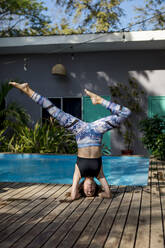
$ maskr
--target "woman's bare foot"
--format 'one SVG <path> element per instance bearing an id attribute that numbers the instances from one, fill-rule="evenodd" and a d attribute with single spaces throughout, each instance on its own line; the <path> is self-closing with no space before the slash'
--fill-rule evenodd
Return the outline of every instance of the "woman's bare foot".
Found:
<path id="1" fill-rule="evenodd" d="M 15 87 L 24 92 L 25 91 L 27 91 L 29 87 L 28 83 L 18 84 L 20 83 L 13 82 L 9 82 L 9 84 Z"/>
<path id="2" fill-rule="evenodd" d="M 11 85 L 16 88 L 25 93 L 26 94 L 31 97 L 34 91 L 31 90 L 28 83 L 18 84 L 20 83 L 13 82 L 9 82 L 9 85 Z"/>
<path id="3" fill-rule="evenodd" d="M 86 89 L 84 90 L 86 94 L 90 97 L 93 104 L 101 104 L 103 100 L 103 98 L 91 92 Z"/>

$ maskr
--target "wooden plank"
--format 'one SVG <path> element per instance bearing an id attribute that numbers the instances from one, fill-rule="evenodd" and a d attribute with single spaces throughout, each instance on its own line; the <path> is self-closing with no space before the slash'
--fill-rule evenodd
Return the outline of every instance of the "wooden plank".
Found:
<path id="1" fill-rule="evenodd" d="M 78 240 L 74 246 L 74 248 L 81 248 L 88 247 L 92 240 L 98 228 L 101 223 L 103 218 L 111 204 L 112 200 L 113 199 L 104 199 L 101 203 L 94 215 L 91 219 L 87 226 L 84 230 L 80 236 Z M 117 191 L 117 187 L 115 190 Z"/>
<path id="2" fill-rule="evenodd" d="M 67 234 L 64 239 L 63 239 L 61 243 L 58 242 L 58 246 L 59 244 L 61 248 L 69 247 L 68 248 L 74 247 L 73 246 L 75 242 L 76 242 L 83 230 L 87 225 L 93 216 L 103 199 L 96 197 L 92 202 L 89 207 L 89 208 L 86 209 L 77 222 L 69 232 L 67 232 Z M 57 247 L 57 245 L 52 245 L 55 247 Z M 50 248 L 50 245 L 49 246 Z"/>
<path id="3" fill-rule="evenodd" d="M 150 158 L 149 164 L 148 177 L 148 186 L 152 185 L 151 184 L 151 180 L 152 174 L 151 169 L 152 171 L 152 160 Z"/>
<path id="4" fill-rule="evenodd" d="M 7 182 L 0 182 L 0 188 L 1 190 L 4 186 L 5 188 L 6 183 Z"/>
<path id="5" fill-rule="evenodd" d="M 6 205 L 7 205 L 7 202 L 4 200 L 2 198 L 3 195 L 8 195 L 9 191 L 11 191 L 11 186 L 13 186 L 13 183 L 1 182 L 0 185 L 0 209 Z M 16 185 L 19 183 L 14 183 L 14 185 Z"/>
<path id="6" fill-rule="evenodd" d="M 42 184 L 41 184 L 31 183 L 27 183 L 29 184 L 25 183 L 25 184 L 21 183 L 18 187 L 17 185 L 17 188 L 13 188 L 9 190 L 9 192 L 5 195 L 1 197 L 6 200 L 10 199 L 9 200 L 13 198 L 17 197 L 17 195 L 21 194 L 23 195 L 25 191 L 25 195 L 26 193 L 26 192 L 30 190 L 31 186 L 33 188 L 31 189 L 42 186 Z M 49 185 L 48 184 L 44 184 L 43 185 L 47 186 L 45 185 Z"/>
<path id="7" fill-rule="evenodd" d="M 28 187 L 27 188 L 16 195 L 13 196 L 15 197 L 9 198 L 7 200 L 7 205 L 3 208 L 0 209 L 0 223 L 4 222 L 5 221 L 9 218 L 12 217 L 13 219 L 13 215 L 23 208 L 27 205 L 29 204 L 30 199 L 27 198 L 36 194 L 36 192 L 37 192 L 41 190 L 47 186 L 45 185 L 39 185 L 41 186 L 35 184 Z M 0 229 L 1 231 L 1 227 Z M 10 223 L 11 225 L 11 222 Z"/>
<path id="8" fill-rule="evenodd" d="M 14 186 L 21 184 L 18 182 L 0 182 L 0 189 L 1 189 L 5 187 L 11 188 L 16 187 Z"/>
<path id="9" fill-rule="evenodd" d="M 158 178 L 157 171 L 157 167 L 156 163 L 154 159 L 152 159 L 151 168 L 151 182 L 153 190 L 155 190 L 157 188 L 158 190 Z M 154 186 L 156 187 L 153 187 Z"/>
<path id="10" fill-rule="evenodd" d="M 26 240 L 24 235 L 30 230 L 38 223 L 39 223 L 39 221 L 41 226 L 41 222 L 40 222 L 44 217 L 44 216 L 48 214 L 58 205 L 59 205 L 59 202 L 55 202 L 55 198 L 57 198 L 66 191 L 69 187 L 68 185 L 61 187 L 61 185 L 59 185 L 59 190 L 57 190 L 57 187 L 53 187 L 49 192 L 50 196 L 41 203 L 38 209 L 38 211 L 36 215 L 31 217 L 26 223 L 19 228 L 12 234 L 3 242 L 2 241 L 2 246 L 7 246 L 10 244 L 14 248 L 14 247 L 18 247 L 18 243 L 19 243 L 20 247 L 25 247 Z M 20 238 L 23 237 L 22 239 Z"/>
<path id="11" fill-rule="evenodd" d="M 17 205 L 17 199 L 16 200 L 11 207 L 13 208 L 7 214 L 5 213 L 6 209 L 4 209 L 4 217 L 2 222 L 6 221 L 5 222 L 5 228 L 9 225 L 10 225 L 14 222 L 19 218 L 20 215 L 21 217 L 24 212 L 25 214 L 25 207 L 27 211 L 27 209 L 30 203 L 34 202 L 36 200 L 41 200 L 39 199 L 43 196 L 41 195 L 42 189 L 43 189 L 47 186 L 46 185 L 42 185 L 42 188 L 41 186 L 34 189 L 32 190 L 34 191 L 28 192 L 26 195 L 26 199 L 23 194 L 19 197 L 23 197 L 19 199 L 18 198 L 19 202 Z M 3 226 L 1 223 L 0 231 L 1 229 L 2 231 Z M 43 197 L 45 193 L 45 191 L 44 190 Z M 37 194 L 40 193 L 40 194 L 38 197 Z M 31 197 L 35 197 L 34 199 Z M 57 189 L 58 191 L 58 186 Z M 22 199 L 22 201 L 20 200 Z"/>
<path id="12" fill-rule="evenodd" d="M 1 194 L 1 200 L 5 200 L 9 198 L 10 197 L 14 196 L 15 195 L 19 192 L 23 191 L 24 190 L 28 187 L 28 184 L 25 183 L 20 185 L 17 183 L 18 184 L 14 186 L 16 187 L 9 187 L 5 188 L 8 190 L 2 193 Z"/>
<path id="13" fill-rule="evenodd" d="M 161 189 L 161 198 L 162 206 L 163 216 L 163 220 L 164 234 L 164 239 L 165 237 L 165 161 L 162 161 L 162 165 L 163 177 L 163 185 Z M 164 245 L 165 247 L 165 244 Z"/>
<path id="14" fill-rule="evenodd" d="M 2 213 L 4 216 L 5 211 L 7 213 L 12 207 L 12 201 L 8 200 L 11 199 L 14 195 L 14 197 L 18 194 L 16 193 L 23 192 L 28 188 L 26 187 L 24 187 L 20 189 L 19 188 L 17 189 L 13 189 L 8 192 L 1 198 L 0 211 L 0 221 L 2 218 Z M 4 208 L 5 206 L 5 210 L 4 212 Z"/>
<path id="15" fill-rule="evenodd" d="M 116 214 L 119 208 L 123 198 L 126 187 L 122 187 L 117 189 L 116 195 L 114 192 L 114 196 L 111 203 L 109 208 L 104 217 L 102 220 L 102 221 L 89 246 L 91 248 L 98 248 L 103 247 L 104 244 L 111 229 L 114 221 L 116 217 Z"/>
<path id="16" fill-rule="evenodd" d="M 63 202 L 56 208 L 54 213 L 55 217 L 44 230 L 41 230 L 39 229 L 40 232 L 38 236 L 36 234 L 37 230 L 35 227 L 34 234 L 36 236 L 28 246 L 25 247 L 32 247 L 32 248 L 36 247 L 40 247 L 44 245 L 50 238 L 54 239 L 55 238 L 55 243 L 57 238 L 57 241 L 63 234 L 63 232 L 59 232 L 57 237 L 54 237 L 53 236 L 64 223 L 67 222 L 68 218 L 73 214 L 75 210 L 84 200 L 83 198 L 79 198 L 81 199 L 71 202 L 65 201 Z M 38 226 L 39 225 L 35 226 L 40 228 L 40 225 Z M 69 225 L 68 230 L 70 227 Z M 67 208 L 66 206 L 67 203 Z"/>
<path id="17" fill-rule="evenodd" d="M 53 233 L 51 237 L 49 239 L 43 246 L 43 248 L 53 247 L 54 248 L 58 246 L 65 237 L 67 234 L 72 228 L 80 218 L 88 207 L 89 207 L 93 200 L 93 197 L 89 198 L 90 197 L 86 197 L 81 203 L 74 211 L 58 229 L 55 233 Z M 32 245 L 27 247 L 27 248 L 34 247 L 34 244 L 30 244 Z M 36 245 L 35 247 L 37 247 Z"/>
<path id="18" fill-rule="evenodd" d="M 7 238 L 10 235 L 23 225 L 25 223 L 40 210 L 41 210 L 42 206 L 42 203 L 44 206 L 44 199 L 41 198 L 33 201 L 29 203 L 29 205 L 24 208 L 20 218 L 19 218 L 13 223 L 8 227 L 4 229 L 4 230 L 0 232 L 0 242 L 1 242 Z M 41 196 L 44 194 L 45 197 L 48 197 L 53 194 L 51 189 L 53 189 L 53 186 L 50 187 L 49 185 L 41 191 L 36 195 Z M 5 228 L 5 225 L 4 226 Z"/>
<path id="19" fill-rule="evenodd" d="M 24 211 L 24 209 L 25 206 L 29 205 L 30 201 L 32 201 L 29 196 L 32 196 L 34 192 L 36 198 L 36 194 L 42 190 L 43 189 L 47 187 L 47 185 L 32 185 L 28 187 L 23 191 L 22 191 L 13 197 L 7 199 L 7 205 L 3 208 L 0 209 L 0 216 L 1 220 L 0 223 L 4 222 L 5 221 L 9 218 L 12 217 L 13 220 L 14 214 L 15 214 L 22 209 L 23 209 L 22 211 Z M 24 196 L 27 195 L 26 197 Z M 0 229 L 1 231 L 1 227 Z"/>
<path id="20" fill-rule="evenodd" d="M 3 188 L 7 187 L 12 184 L 10 182 L 0 182 L 0 193 L 2 193 L 3 192 Z M 12 183 L 13 184 L 13 183 Z M 15 183 L 16 184 L 16 183 Z M 1 191 L 2 190 L 2 191 Z"/>
<path id="21" fill-rule="evenodd" d="M 137 226 L 138 224 L 139 210 L 141 202 L 141 195 L 142 189 L 140 186 L 137 190 L 137 186 L 135 190 L 134 189 L 133 197 L 130 208 L 128 216 L 122 237 L 120 245 L 121 248 L 133 248 L 134 246 L 136 235 Z"/>
<path id="22" fill-rule="evenodd" d="M 158 177 L 159 188 L 160 196 L 160 200 L 162 215 L 162 226 L 163 234 L 164 248 L 165 246 L 165 168 L 163 164 L 163 161 L 159 161 L 158 164 L 159 164 L 158 167 L 159 165 L 158 174 L 159 172 Z"/>
<path id="23" fill-rule="evenodd" d="M 150 203 L 151 191 L 150 186 L 148 186 L 142 188 L 142 198 L 141 209 L 139 219 L 139 225 L 138 227 L 136 241 L 135 248 L 141 248 L 139 247 L 148 248 L 150 247 L 150 220 L 151 214 Z"/>
<path id="24" fill-rule="evenodd" d="M 36 194 L 42 191 L 42 189 L 46 188 L 47 185 L 39 185 L 35 184 L 28 187 L 24 190 L 18 193 L 18 194 L 11 198 L 8 198 L 7 205 L 4 207 L 0 209 L 0 220 L 1 224 L 0 229 L 1 231 L 4 227 L 4 224 L 6 229 L 8 221 L 9 223 L 9 225 L 17 219 L 18 219 L 19 215 L 21 216 L 22 212 L 26 211 L 25 210 L 25 206 L 30 205 L 28 204 L 33 201 L 30 199 L 31 195 Z M 36 196 L 35 200 L 37 198 Z M 23 209 L 22 210 L 22 211 L 19 210 Z M 26 198 L 25 196 L 26 194 Z M 6 223 L 3 223 L 4 222 Z"/>
<path id="25" fill-rule="evenodd" d="M 0 208 L 3 208 L 6 204 L 7 206 L 7 202 L 5 201 L 1 198 L 2 194 L 7 194 L 8 192 L 8 188 L 6 187 L 10 185 L 10 183 L 2 182 L 0 184 Z"/>
<path id="26" fill-rule="evenodd" d="M 122 237 L 123 230 L 126 222 L 129 210 L 132 198 L 134 189 L 133 187 L 127 187 L 120 206 L 118 211 L 117 212 L 116 217 L 113 224 L 109 234 L 104 245 L 105 248 L 110 247 L 114 248 L 119 247 L 121 237 Z"/>
<path id="27" fill-rule="evenodd" d="M 66 185 L 58 191 L 55 196 L 57 198 L 50 203 L 47 207 L 42 210 L 44 211 L 39 212 L 35 217 L 30 219 L 30 221 L 26 223 L 26 225 L 24 225 L 24 235 L 19 235 L 22 237 L 12 245 L 12 248 L 16 247 L 17 248 L 23 248 L 27 246 L 30 243 L 46 228 L 53 222 L 55 218 L 57 218 L 60 213 L 71 203 L 67 201 L 65 201 L 62 203 L 59 202 L 64 199 L 65 199 L 65 195 L 68 190 L 70 190 L 70 186 L 68 185 Z M 29 230 L 29 226 L 30 224 L 30 229 L 27 233 L 27 225 Z M 22 234 L 22 230 L 21 228 L 21 232 Z"/>
<path id="28" fill-rule="evenodd" d="M 18 194 L 26 192 L 27 189 L 30 189 L 28 188 L 32 186 L 35 184 L 25 183 L 27 184 L 22 183 L 19 185 L 20 184 L 13 186 L 15 187 L 11 186 L 13 188 L 10 188 L 8 192 L 1 196 L 2 202 L 3 200 L 4 205 L 0 207 L 0 213 L 4 213 L 4 209 L 1 209 L 5 207 L 6 209 L 6 214 L 8 210 L 12 208 L 13 201 L 11 200 L 16 197 L 17 197 Z M 35 185 L 34 187 L 36 187 Z"/>
<path id="29" fill-rule="evenodd" d="M 162 225 L 162 217 L 160 201 L 160 196 L 158 180 L 157 165 L 158 164 L 154 163 L 152 165 L 152 178 L 151 197 L 151 237 L 150 248 L 155 248 L 155 247 L 159 248 L 163 248 L 164 246 L 163 230 Z"/>
<path id="30" fill-rule="evenodd" d="M 78 240 L 74 246 L 74 248 L 81 248 L 88 247 L 91 242 L 93 237 L 97 230 L 105 214 L 111 203 L 111 200 L 107 199 L 104 199 L 98 208 L 96 212 L 93 217 L 90 221 L 87 226 L 82 233 Z"/>
<path id="31" fill-rule="evenodd" d="M 157 161 L 157 168 L 158 178 L 159 186 L 165 186 L 165 179 L 164 170 L 162 165 L 162 161 Z"/>

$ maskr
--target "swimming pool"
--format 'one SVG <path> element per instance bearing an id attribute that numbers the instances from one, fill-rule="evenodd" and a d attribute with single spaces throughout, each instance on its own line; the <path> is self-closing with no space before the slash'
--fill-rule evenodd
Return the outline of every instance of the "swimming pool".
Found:
<path id="1" fill-rule="evenodd" d="M 50 183 L 71 184 L 74 170 L 74 166 L 76 161 L 76 156 L 72 155 L 49 155 L 27 154 L 0 154 L 0 182 L 25 182 L 46 183 Z M 103 156 L 103 170 L 109 184 L 112 185 L 147 185 L 148 175 L 149 162 L 149 158 L 144 157 L 128 156 L 120 156 L 116 157 L 112 156 Z"/>

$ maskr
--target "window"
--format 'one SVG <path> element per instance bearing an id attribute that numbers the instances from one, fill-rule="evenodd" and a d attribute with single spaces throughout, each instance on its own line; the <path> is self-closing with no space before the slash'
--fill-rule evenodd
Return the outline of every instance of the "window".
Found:
<path id="1" fill-rule="evenodd" d="M 54 105 L 61 109 L 65 112 L 70 114 L 80 119 L 82 118 L 81 113 L 81 98 L 73 98 L 67 97 L 69 98 L 48 98 Z M 45 122 L 45 120 L 49 120 L 50 115 L 49 114 L 45 109 L 42 109 L 42 122 Z"/>

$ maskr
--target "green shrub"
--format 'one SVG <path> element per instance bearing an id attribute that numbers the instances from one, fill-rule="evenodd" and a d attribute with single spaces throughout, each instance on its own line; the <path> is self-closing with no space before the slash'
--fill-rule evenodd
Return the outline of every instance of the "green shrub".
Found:
<path id="1" fill-rule="evenodd" d="M 77 149 L 76 142 L 74 136 L 66 131 L 65 129 L 61 127 L 55 122 L 53 124 L 47 123 L 43 124 L 37 123 L 35 124 L 34 128 L 30 128 L 27 126 L 19 125 L 15 125 L 12 123 L 8 124 L 8 128 L 12 129 L 12 135 L 7 135 L 4 140 L 4 135 L 5 129 L 1 134 L 0 138 L 1 146 L 0 151 L 3 152 L 26 153 L 45 153 L 72 154 L 76 153 Z"/>
<path id="2" fill-rule="evenodd" d="M 165 160 L 165 133 L 160 134 L 157 138 L 156 143 L 156 147 L 154 151 L 152 153 L 155 157 L 161 160 Z"/>
<path id="3" fill-rule="evenodd" d="M 73 135 L 68 132 L 55 121 L 51 122 L 47 122 L 43 125 L 39 122 L 32 128 L 28 127 L 31 125 L 31 118 L 29 114 L 25 110 L 25 109 L 14 102 L 6 105 L 5 100 L 6 96 L 12 88 L 12 86 L 8 84 L 8 80 L 4 82 L 0 82 L 0 152 L 30 153 L 54 153 L 63 154 L 65 153 L 69 154 L 73 154 L 77 152 L 77 147 L 75 139 Z M 21 80 L 10 80 L 15 81 L 21 83 Z"/>
<path id="4" fill-rule="evenodd" d="M 165 126 L 165 122 L 163 118 L 162 116 L 162 118 L 157 115 L 155 115 L 155 116 L 151 118 L 147 118 L 141 121 L 140 124 L 139 128 L 142 132 L 143 134 L 142 141 L 145 146 L 149 151 L 149 152 L 157 158 L 160 159 L 165 159 L 165 132 L 164 134 Z"/>
<path id="5" fill-rule="evenodd" d="M 17 122 L 18 126 L 20 124 L 27 125 L 31 121 L 31 117 L 30 116 L 25 110 L 25 109 L 15 102 L 9 103 L 11 104 L 6 104 L 6 100 L 5 100 L 8 94 L 13 87 L 7 83 L 9 82 L 7 81 L 3 82 L 0 82 L 0 130 L 1 130 L 6 127 L 6 120 L 10 120 L 13 122 Z M 19 82 L 18 80 L 15 81 Z"/>

